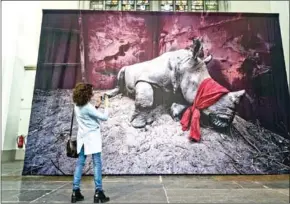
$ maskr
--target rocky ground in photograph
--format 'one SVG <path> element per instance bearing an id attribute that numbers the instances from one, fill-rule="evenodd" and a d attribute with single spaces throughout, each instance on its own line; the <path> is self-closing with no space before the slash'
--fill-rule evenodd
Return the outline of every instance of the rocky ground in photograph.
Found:
<path id="1" fill-rule="evenodd" d="M 119 95 L 110 100 L 110 119 L 102 124 L 103 144 L 103 174 L 230 174 L 272 174 L 289 173 L 289 140 L 271 132 L 259 126 L 246 121 L 238 116 L 234 119 L 233 126 L 228 133 L 220 133 L 210 128 L 202 128 L 202 140 L 198 143 L 193 143 L 188 140 L 188 132 L 183 132 L 179 123 L 174 121 L 163 106 L 157 107 L 154 111 L 158 116 L 151 126 L 141 129 L 136 129 L 131 126 L 129 121 L 134 109 L 134 101 L 130 98 Z M 72 175 L 76 160 L 66 157 L 66 143 L 69 133 L 72 110 L 72 90 L 61 90 L 47 91 L 35 90 L 28 138 L 26 150 L 23 174 L 28 175 Z M 92 162 L 90 156 L 84 171 L 88 174 L 92 175 Z M 76 135 L 77 128 L 76 121 L 74 121 L 73 135 Z"/>

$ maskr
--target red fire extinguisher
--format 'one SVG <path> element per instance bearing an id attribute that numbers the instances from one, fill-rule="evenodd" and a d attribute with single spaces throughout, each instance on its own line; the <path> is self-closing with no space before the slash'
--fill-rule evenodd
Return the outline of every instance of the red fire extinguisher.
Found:
<path id="1" fill-rule="evenodd" d="M 25 136 L 21 135 L 17 137 L 17 144 L 18 148 L 23 148 L 23 147 L 25 143 Z"/>

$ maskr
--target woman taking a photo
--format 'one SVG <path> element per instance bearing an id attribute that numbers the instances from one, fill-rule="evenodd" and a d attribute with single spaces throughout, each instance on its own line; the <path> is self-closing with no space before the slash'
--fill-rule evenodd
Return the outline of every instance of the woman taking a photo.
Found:
<path id="1" fill-rule="evenodd" d="M 95 187 L 94 203 L 103 203 L 109 201 L 109 197 L 106 197 L 103 191 L 102 186 L 102 162 L 101 158 L 102 144 L 102 140 L 100 128 L 100 122 L 108 120 L 108 97 L 105 97 L 104 106 L 105 104 L 105 109 L 104 113 L 100 112 L 98 109 L 102 102 L 101 96 L 97 96 L 97 101 L 95 106 L 91 104 L 91 100 L 93 96 L 93 86 L 89 84 L 81 83 L 76 85 L 76 86 L 73 92 L 73 101 L 75 105 L 74 109 L 76 118 L 78 125 L 77 142 L 77 146 L 78 158 L 74 174 L 73 185 L 73 192 L 71 198 L 71 202 L 73 203 L 84 200 L 84 196 L 81 194 L 80 187 L 81 178 L 87 155 L 92 155 Z"/>

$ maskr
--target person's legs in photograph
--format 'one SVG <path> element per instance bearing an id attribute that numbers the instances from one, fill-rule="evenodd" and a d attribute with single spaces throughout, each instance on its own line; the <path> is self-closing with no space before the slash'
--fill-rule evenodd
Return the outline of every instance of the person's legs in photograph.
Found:
<path id="1" fill-rule="evenodd" d="M 84 147 L 82 147 L 81 151 L 80 151 L 76 165 L 76 168 L 74 173 L 73 186 L 73 191 L 71 199 L 71 202 L 74 203 L 78 201 L 80 201 L 84 200 L 84 196 L 81 194 L 80 189 L 80 184 L 82 176 L 82 172 L 85 164 L 86 158 L 87 157 L 84 153 Z"/>
<path id="2" fill-rule="evenodd" d="M 98 203 L 100 202 L 102 203 L 107 202 L 110 200 L 109 197 L 106 197 L 103 191 L 102 182 L 102 166 L 101 153 L 95 153 L 97 154 L 93 154 L 92 156 L 94 168 L 94 176 L 95 188 L 94 203 Z"/>

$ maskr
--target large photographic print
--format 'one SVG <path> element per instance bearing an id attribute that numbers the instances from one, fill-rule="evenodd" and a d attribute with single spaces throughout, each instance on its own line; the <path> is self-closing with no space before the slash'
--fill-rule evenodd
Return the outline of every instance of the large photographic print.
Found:
<path id="1" fill-rule="evenodd" d="M 131 12 L 85 11 L 56 11 L 44 11 L 34 94 L 29 131 L 25 156 L 23 175 L 72 175 L 76 160 L 66 156 L 66 143 L 69 138 L 73 106 L 72 92 L 76 83 L 83 81 L 93 84 L 95 92 L 110 95 L 109 120 L 102 124 L 103 148 L 103 174 L 112 175 L 177 174 L 289 174 L 290 112 L 290 103 L 278 16 L 272 14 L 204 13 Z M 92 162 L 90 156 L 84 170 L 85 175 L 92 175 Z M 73 121 L 73 137 L 77 131 L 77 122 Z"/>

